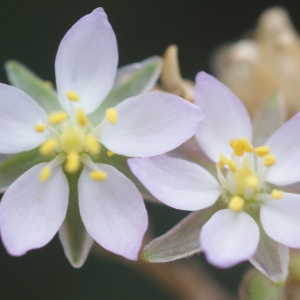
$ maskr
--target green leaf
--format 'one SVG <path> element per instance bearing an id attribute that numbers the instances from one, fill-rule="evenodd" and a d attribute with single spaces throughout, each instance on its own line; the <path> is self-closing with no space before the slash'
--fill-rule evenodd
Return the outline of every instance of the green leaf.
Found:
<path id="1" fill-rule="evenodd" d="M 35 147 L 35 149 L 18 154 L 10 156 L 6 159 L 0 162 L 0 192 L 4 192 L 9 186 L 12 183 L 21 175 L 35 165 L 45 161 L 49 161 L 52 158 L 48 158 L 42 157 L 39 153 L 39 149 Z"/>
<path id="2" fill-rule="evenodd" d="M 259 225 L 260 233 L 260 239 L 257 250 L 253 257 L 248 260 L 261 272 L 271 280 L 277 284 L 284 283 L 286 279 L 288 274 L 289 254 L 289 248 L 271 239 L 265 232 L 260 223 Z"/>
<path id="3" fill-rule="evenodd" d="M 193 212 L 181 221 L 169 231 L 163 235 L 153 240 L 147 245 L 145 247 L 143 251 L 142 258 L 147 261 L 155 263 L 167 262 L 190 256 L 201 251 L 201 248 L 199 238 L 200 232 L 203 226 L 221 206 L 218 200 L 215 205 L 200 211 Z"/>
<path id="4" fill-rule="evenodd" d="M 116 106 L 118 104 L 122 101 L 130 97 L 138 95 L 152 90 L 160 74 L 161 70 L 162 61 L 160 57 L 154 56 L 143 61 L 139 63 L 135 63 L 127 66 L 122 67 L 118 70 L 115 82 L 113 88 L 106 98 L 100 106 L 96 111 L 89 115 L 89 120 L 95 125 L 99 124 L 105 116 L 105 112 L 107 108 Z"/>
<path id="5" fill-rule="evenodd" d="M 7 74 L 8 79 L 11 84 L 16 87 L 20 89 L 29 95 L 48 113 L 61 110 L 61 108 L 58 102 L 56 93 L 54 89 L 46 82 L 37 76 L 30 70 L 22 64 L 13 60 L 9 60 L 11 61 L 6 62 L 5 67 Z"/>
<path id="6" fill-rule="evenodd" d="M 73 267 L 77 268 L 81 267 L 84 263 L 89 253 L 91 247 L 93 243 L 93 239 L 89 235 L 86 230 L 80 216 L 79 208 L 78 203 L 78 180 L 81 172 L 77 172 L 75 175 L 66 174 L 68 180 L 69 186 L 69 202 L 67 214 L 66 218 L 64 222 L 59 231 L 59 237 L 63 247 L 66 256 Z"/>
<path id="7" fill-rule="evenodd" d="M 260 110 L 256 114 L 254 117 L 253 128 L 253 142 L 254 146 L 260 146 L 264 145 L 267 140 L 284 122 L 286 118 L 285 102 L 282 94 L 278 92 L 273 92 L 270 96 L 265 102 Z"/>
<path id="8" fill-rule="evenodd" d="M 239 299 L 242 300 L 285 300 L 283 286 L 274 283 L 258 271 L 254 269 L 247 273 L 242 282 L 239 288 Z"/>

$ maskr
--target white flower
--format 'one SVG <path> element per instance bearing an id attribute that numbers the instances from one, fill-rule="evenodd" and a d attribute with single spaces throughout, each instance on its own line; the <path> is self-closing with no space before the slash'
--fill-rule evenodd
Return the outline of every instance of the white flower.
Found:
<path id="1" fill-rule="evenodd" d="M 299 149 L 300 141 L 300 112 L 280 127 L 268 140 L 264 146 L 255 148 L 251 145 L 252 135 L 251 123 L 247 112 L 243 105 L 229 89 L 211 76 L 202 72 L 197 75 L 195 90 L 195 103 L 205 109 L 206 116 L 196 134 L 196 139 L 208 157 L 217 164 L 217 174 L 219 182 L 207 171 L 197 164 L 179 159 L 161 156 L 146 158 L 132 158 L 128 162 L 132 171 L 151 193 L 162 202 L 174 208 L 191 211 L 200 210 L 214 205 L 217 200 L 221 208 L 207 222 L 202 228 L 199 239 L 201 248 L 204 252 L 209 262 L 220 267 L 229 267 L 252 257 L 257 249 L 260 236 L 259 229 L 261 225 L 268 236 L 279 243 L 292 248 L 300 248 L 300 195 L 287 193 L 273 187 L 272 185 L 282 186 L 291 184 L 300 180 L 300 153 Z"/>
<path id="2" fill-rule="evenodd" d="M 108 155 L 115 153 L 127 156 L 144 157 L 161 154 L 176 147 L 194 134 L 203 117 L 202 110 L 176 96 L 159 93 L 149 93 L 127 99 L 115 107 L 107 109 L 105 118 L 95 127 L 90 123 L 88 114 L 93 113 L 105 98 L 113 84 L 117 68 L 118 53 L 115 35 L 102 8 L 98 8 L 78 21 L 67 33 L 60 44 L 56 58 L 55 65 L 58 99 L 63 110 L 47 114 L 36 102 L 23 92 L 11 86 L 0 84 L 0 153 L 15 153 L 32 149 L 39 146 L 41 155 L 52 158 L 49 163 L 41 163 L 27 171 L 12 184 L 4 195 L 0 207 L 0 223 L 2 240 L 8 252 L 13 255 L 22 255 L 31 249 L 42 247 L 50 241 L 62 225 L 67 213 L 69 197 L 69 188 L 65 173 L 74 174 L 81 172 L 78 183 L 78 200 L 80 215 L 88 233 L 85 245 L 85 255 L 77 266 L 82 264 L 92 244 L 92 238 L 109 251 L 136 260 L 148 222 L 146 210 L 141 196 L 134 184 L 114 167 L 104 164 L 93 163 L 93 159 L 101 152 L 101 143 L 109 150 Z M 60 236 L 63 244 L 67 228 L 62 228 Z"/>

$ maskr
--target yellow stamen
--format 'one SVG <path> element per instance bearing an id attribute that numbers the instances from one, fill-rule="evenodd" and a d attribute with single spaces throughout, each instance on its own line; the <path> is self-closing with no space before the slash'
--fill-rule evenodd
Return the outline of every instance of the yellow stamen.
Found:
<path id="1" fill-rule="evenodd" d="M 275 164 L 276 163 L 276 159 L 274 155 L 270 154 L 266 155 L 263 162 L 264 166 L 269 167 Z"/>
<path id="2" fill-rule="evenodd" d="M 281 199 L 283 196 L 283 191 L 274 189 L 271 193 L 271 197 L 274 199 Z"/>
<path id="3" fill-rule="evenodd" d="M 76 173 L 79 169 L 81 164 L 80 161 L 80 157 L 77 153 L 73 152 L 68 154 L 65 165 L 65 171 L 68 173 Z"/>
<path id="4" fill-rule="evenodd" d="M 41 155 L 46 156 L 52 154 L 55 150 L 58 144 L 58 143 L 56 139 L 52 138 L 53 139 L 50 139 L 45 142 L 40 146 L 39 151 Z"/>
<path id="5" fill-rule="evenodd" d="M 40 132 L 44 132 L 44 131 L 46 127 L 47 126 L 43 123 L 38 123 L 35 125 L 35 129 L 36 131 L 42 133 Z"/>
<path id="6" fill-rule="evenodd" d="M 244 199 L 238 196 L 236 196 L 231 198 L 228 204 L 228 208 L 236 212 L 237 212 L 243 209 L 243 208 L 245 204 L 245 203 Z"/>
<path id="7" fill-rule="evenodd" d="M 79 124 L 83 127 L 85 127 L 86 126 L 88 121 L 86 116 L 83 110 L 82 109 L 78 109 L 77 114 L 77 120 Z"/>
<path id="8" fill-rule="evenodd" d="M 53 85 L 51 81 L 44 81 L 44 85 L 48 88 L 50 89 L 53 88 Z"/>
<path id="9" fill-rule="evenodd" d="M 231 160 L 233 159 L 228 159 L 227 161 L 227 165 L 228 165 L 230 169 L 233 173 L 237 171 L 237 166 L 235 162 L 236 161 Z"/>
<path id="10" fill-rule="evenodd" d="M 96 181 L 102 181 L 106 179 L 107 177 L 107 176 L 106 172 L 99 170 L 97 171 L 93 171 L 89 173 L 91 174 L 89 174 L 92 179 Z"/>
<path id="11" fill-rule="evenodd" d="M 252 188 L 254 189 L 258 187 L 259 183 L 259 181 L 257 177 L 253 175 L 251 175 L 247 177 L 245 181 L 247 186 Z"/>
<path id="12" fill-rule="evenodd" d="M 101 148 L 100 144 L 97 140 L 92 134 L 88 134 L 87 136 L 86 134 L 86 143 L 87 147 L 86 151 L 90 152 L 91 154 L 96 155 L 100 153 Z"/>
<path id="13" fill-rule="evenodd" d="M 217 166 L 219 169 L 225 168 L 223 167 L 225 166 L 227 162 L 227 158 L 222 154 L 220 154 L 220 158 L 218 163 Z"/>
<path id="14" fill-rule="evenodd" d="M 107 152 L 107 156 L 110 157 L 112 157 L 114 154 L 115 153 L 109 150 Z"/>
<path id="15" fill-rule="evenodd" d="M 52 113 L 48 116 L 48 119 L 49 123 L 50 123 L 54 125 L 58 124 L 64 121 L 68 118 L 68 114 L 66 112 L 62 111 L 58 112 Z"/>
<path id="16" fill-rule="evenodd" d="M 49 177 L 51 173 L 51 168 L 49 166 L 45 166 L 41 171 L 39 176 L 39 180 L 42 182 L 45 182 Z"/>
<path id="17" fill-rule="evenodd" d="M 115 108 L 110 108 L 106 109 L 106 117 L 108 121 L 112 124 L 115 124 L 117 122 L 118 116 L 117 112 Z"/>
<path id="18" fill-rule="evenodd" d="M 238 139 L 234 139 L 230 140 L 230 146 L 234 151 L 235 155 L 239 157 L 242 156 L 243 156 L 244 152 L 244 148 L 242 142 Z"/>
<path id="19" fill-rule="evenodd" d="M 80 100 L 80 98 L 77 93 L 76 93 L 73 91 L 70 90 L 66 92 L 66 96 L 67 96 L 69 100 L 76 102 Z"/>
<path id="20" fill-rule="evenodd" d="M 265 146 L 263 146 L 255 148 L 255 150 L 256 156 L 261 157 L 263 157 L 269 154 L 270 152 L 270 151 L 269 147 Z"/>
<path id="21" fill-rule="evenodd" d="M 240 141 L 242 144 L 244 151 L 249 152 L 247 153 L 252 153 L 253 151 L 253 147 L 249 142 L 247 139 L 247 138 L 244 137 L 240 139 Z"/>

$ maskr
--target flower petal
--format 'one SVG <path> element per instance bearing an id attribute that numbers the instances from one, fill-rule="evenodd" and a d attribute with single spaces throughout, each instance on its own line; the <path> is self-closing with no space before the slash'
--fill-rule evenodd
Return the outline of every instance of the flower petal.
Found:
<path id="1" fill-rule="evenodd" d="M 259 240 L 259 230 L 257 225 L 253 219 L 246 213 L 242 211 L 237 213 L 227 209 L 219 211 L 213 215 L 209 221 L 204 225 L 200 234 L 200 243 L 208 261 L 217 267 L 224 268 L 230 267 L 248 259 L 254 254 L 257 248 Z"/>
<path id="2" fill-rule="evenodd" d="M 145 247 L 143 251 L 143 258 L 150 262 L 167 262 L 176 260 L 181 258 L 185 258 L 201 251 L 201 247 L 199 241 L 199 235 L 202 227 L 220 207 L 219 202 L 211 207 L 200 211 L 193 212 L 182 220 L 174 227 L 166 233 L 159 237 L 153 240 L 147 245 Z"/>
<path id="3" fill-rule="evenodd" d="M 217 162 L 221 153 L 229 157 L 231 156 L 232 150 L 229 145 L 230 139 L 245 137 L 251 142 L 252 137 L 252 130 L 250 118 L 244 106 L 239 99 L 235 96 L 231 90 L 212 76 L 205 73 L 206 72 L 201 72 L 196 75 L 195 96 L 194 103 L 199 106 L 205 109 L 205 118 L 198 130 L 196 134 L 196 139 L 207 155 L 209 157 L 215 162 Z"/>
<path id="4" fill-rule="evenodd" d="M 132 182 L 115 168 L 111 166 L 103 164 L 97 164 L 98 168 L 107 173 L 107 178 L 102 181 L 95 181 L 90 178 L 88 169 L 84 168 L 80 177 L 78 186 L 79 198 L 79 207 L 82 220 L 90 236 L 103 247 L 108 250 L 132 260 L 137 260 L 143 237 L 148 225 L 148 217 L 142 197 Z"/>
<path id="5" fill-rule="evenodd" d="M 29 250 L 42 247 L 48 243 L 54 236 L 60 227 L 66 215 L 68 204 L 68 192 L 69 192 L 67 180 L 60 166 L 53 169 L 50 176 L 46 182 L 39 182 L 39 174 L 42 168 L 46 166 L 46 163 L 42 163 L 35 166 L 25 173 L 14 182 L 3 196 L 0 207 L 0 223 L 2 240 L 8 252 L 12 255 L 19 256 L 24 254 Z"/>
<path id="6" fill-rule="evenodd" d="M 260 212 L 260 216 L 262 225 L 265 231 L 271 238 L 280 243 L 292 248 L 300 248 L 300 195 L 288 193 L 284 193 L 283 199 L 277 200 L 272 199 L 266 202 L 264 206 L 261 207 Z"/>
<path id="7" fill-rule="evenodd" d="M 1 100 L 0 115 L 0 153 L 10 154 L 11 153 L 16 153 L 32 149 L 40 145 L 46 139 L 46 133 L 38 133 L 34 128 L 38 121 L 45 121 L 47 118 L 45 111 L 29 96 L 17 88 L 4 84 L 0 84 L 0 96 Z"/>
<path id="8" fill-rule="evenodd" d="M 105 99 L 101 104 L 93 113 L 89 115 L 89 120 L 93 124 L 98 125 L 105 116 L 105 112 L 107 108 L 114 107 L 122 101 L 127 98 L 135 96 L 152 90 L 160 75 L 161 71 L 162 64 L 162 60 L 159 56 L 154 56 L 142 61 L 138 63 L 135 63 L 119 68 L 117 72 L 115 81 L 113 86 L 110 92 Z"/>
<path id="9" fill-rule="evenodd" d="M 128 157 L 116 154 L 115 154 L 111 157 L 107 155 L 107 149 L 104 148 L 106 147 L 102 147 L 101 150 L 100 154 L 96 157 L 95 156 L 94 162 L 99 163 L 107 164 L 112 166 L 114 167 L 124 175 L 131 181 L 133 182 L 136 187 L 137 187 L 143 198 L 145 200 L 153 202 L 157 204 L 161 204 L 154 196 L 149 193 L 149 192 L 132 173 L 127 163 Z M 0 165 L 0 192 L 1 190 L 1 163 Z"/>
<path id="10" fill-rule="evenodd" d="M 300 153 L 299 149 L 300 139 L 300 111 L 298 113 L 281 126 L 268 140 L 266 144 L 271 150 L 271 152 L 275 155 L 276 159 L 276 164 L 271 167 L 266 180 L 274 184 L 279 185 L 288 185 L 300 181 Z"/>
<path id="11" fill-rule="evenodd" d="M 177 96 L 169 94 L 156 92 L 151 92 L 127 99 L 115 107 L 118 113 L 118 121 L 114 124 L 107 123 L 100 136 L 100 140 L 107 148 L 116 153 L 127 156 L 140 157 L 144 157 L 158 155 L 174 149 L 189 138 L 193 136 L 203 118 L 203 113 L 201 109 Z"/>
<path id="12" fill-rule="evenodd" d="M 65 110 L 69 111 L 69 101 L 66 95 L 66 91 L 73 91 L 80 96 L 80 101 L 73 103 L 77 107 L 84 108 L 86 113 L 91 113 L 98 107 L 108 93 L 113 84 L 117 69 L 118 57 L 118 52 L 115 34 L 111 26 L 103 9 L 98 7 L 92 13 L 85 16 L 78 21 L 67 33 L 61 41 L 57 54 L 55 64 L 56 78 L 59 102 Z"/>
<path id="13" fill-rule="evenodd" d="M 257 269 L 274 282 L 279 283 L 285 282 L 288 274 L 289 255 L 289 251 L 288 247 L 276 242 L 268 236 L 259 224 L 260 233 L 260 237 L 258 247 L 255 253 L 249 260 Z"/>
<path id="14" fill-rule="evenodd" d="M 180 159 L 161 156 L 155 156 L 157 157 L 143 158 L 133 158 L 128 160 L 128 164 L 132 172 L 156 198 L 165 204 L 174 208 L 184 210 L 193 211 L 205 208 L 214 204 L 220 195 L 219 185 L 212 175 L 203 168 L 197 164 Z"/>

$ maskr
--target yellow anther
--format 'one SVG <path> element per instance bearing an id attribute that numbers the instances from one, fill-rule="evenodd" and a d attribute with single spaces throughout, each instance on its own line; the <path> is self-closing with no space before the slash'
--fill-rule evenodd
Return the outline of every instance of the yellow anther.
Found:
<path id="1" fill-rule="evenodd" d="M 218 163 L 217 166 L 219 169 L 225 168 L 223 167 L 225 166 L 227 162 L 227 158 L 222 154 L 220 154 L 220 158 Z"/>
<path id="2" fill-rule="evenodd" d="M 270 154 L 266 155 L 263 162 L 264 166 L 269 167 L 275 164 L 276 163 L 276 159 L 274 155 Z"/>
<path id="3" fill-rule="evenodd" d="M 87 136 L 86 134 L 86 146 L 87 144 L 86 151 L 87 151 L 94 155 L 96 155 L 100 153 L 101 147 L 100 143 L 97 140 L 92 134 L 88 134 Z"/>
<path id="4" fill-rule="evenodd" d="M 228 204 L 228 208 L 236 212 L 237 212 L 243 209 L 243 208 L 245 204 L 245 203 L 244 199 L 238 196 L 236 196 L 231 198 Z"/>
<path id="5" fill-rule="evenodd" d="M 77 93 L 76 93 L 73 91 L 70 90 L 66 92 L 66 96 L 67 96 L 69 100 L 76 102 L 80 100 L 80 98 Z"/>
<path id="6" fill-rule="evenodd" d="M 39 180 L 42 182 L 45 182 L 49 177 L 51 173 L 51 168 L 49 166 L 45 166 L 41 171 L 39 176 Z"/>
<path id="7" fill-rule="evenodd" d="M 51 81 L 44 81 L 44 85 L 48 88 L 50 89 L 53 88 L 53 85 Z"/>
<path id="8" fill-rule="evenodd" d="M 58 124 L 64 121 L 68 118 L 68 114 L 66 112 L 62 111 L 58 112 L 51 113 L 48 117 L 49 124 L 50 123 L 54 125 Z"/>
<path id="9" fill-rule="evenodd" d="M 263 146 L 255 148 L 255 150 L 256 156 L 261 157 L 263 157 L 269 154 L 270 152 L 270 151 L 269 147 L 265 146 Z"/>
<path id="10" fill-rule="evenodd" d="M 96 181 L 102 181 L 106 179 L 107 177 L 107 176 L 106 172 L 99 170 L 95 171 L 90 172 L 90 174 L 89 174 L 92 179 Z"/>
<path id="11" fill-rule="evenodd" d="M 115 108 L 110 108 L 106 109 L 106 117 L 108 121 L 112 124 L 115 124 L 117 122 L 118 116 L 117 112 Z"/>
<path id="12" fill-rule="evenodd" d="M 259 183 L 259 181 L 257 177 L 253 175 L 249 175 L 251 176 L 248 176 L 245 180 L 246 185 L 249 187 L 254 189 L 258 187 Z"/>
<path id="13" fill-rule="evenodd" d="M 46 156 L 52 154 L 55 150 L 58 144 L 57 140 L 53 138 L 54 139 L 50 139 L 45 142 L 40 146 L 39 151 L 41 155 Z"/>
<path id="14" fill-rule="evenodd" d="M 73 152 L 71 153 L 69 153 L 67 157 L 66 162 L 64 166 L 66 172 L 69 173 L 76 173 L 79 169 L 81 164 L 80 161 L 80 157 L 77 153 Z"/>
<path id="15" fill-rule="evenodd" d="M 86 138 L 81 128 L 76 127 L 74 126 L 70 126 L 65 129 L 60 136 L 60 145 L 63 151 L 67 153 L 71 153 L 74 152 L 79 153 L 81 152 L 85 149 L 86 145 Z"/>
<path id="16" fill-rule="evenodd" d="M 244 152 L 244 148 L 242 142 L 238 139 L 234 139 L 230 140 L 230 146 L 234 151 L 235 155 L 239 157 L 242 156 L 243 156 Z"/>
<path id="17" fill-rule="evenodd" d="M 274 189 L 271 193 L 271 197 L 274 199 L 281 199 L 283 196 L 283 191 Z"/>
<path id="18" fill-rule="evenodd" d="M 232 159 L 228 159 L 227 161 L 227 165 L 228 165 L 230 169 L 233 173 L 237 171 L 237 164 Z"/>
<path id="19" fill-rule="evenodd" d="M 35 125 L 35 129 L 37 132 L 41 132 L 40 133 L 45 131 L 46 125 L 43 123 L 38 123 Z"/>
<path id="20" fill-rule="evenodd" d="M 84 127 L 86 126 L 88 121 L 86 116 L 83 110 L 82 109 L 78 109 L 77 112 L 77 120 L 80 125 Z"/>
<path id="21" fill-rule="evenodd" d="M 110 157 L 112 157 L 114 154 L 115 153 L 109 150 L 107 152 L 107 156 Z"/>
<path id="22" fill-rule="evenodd" d="M 252 153 L 253 151 L 253 147 L 249 142 L 247 139 L 247 138 L 244 137 L 240 139 L 240 141 L 242 144 L 243 148 L 245 152 Z"/>

